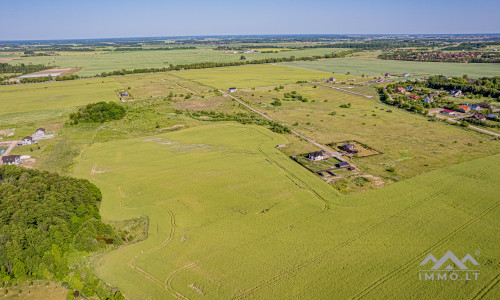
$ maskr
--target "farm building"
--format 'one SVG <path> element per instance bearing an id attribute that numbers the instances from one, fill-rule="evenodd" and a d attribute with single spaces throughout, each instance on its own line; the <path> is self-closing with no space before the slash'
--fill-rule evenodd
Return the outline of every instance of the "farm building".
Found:
<path id="1" fill-rule="evenodd" d="M 328 82 L 335 82 L 336 80 L 336 78 L 332 77 L 331 76 L 328 80 Z"/>
<path id="2" fill-rule="evenodd" d="M 1 158 L 2 164 L 7 165 L 9 165 L 18 164 L 22 162 L 21 156 L 19 155 L 9 155 L 5 156 L 2 156 Z"/>
<path id="3" fill-rule="evenodd" d="M 454 89 L 456 90 L 451 90 L 448 92 L 450 96 L 455 97 L 463 96 L 462 95 L 462 91 L 458 89 Z"/>
<path id="4" fill-rule="evenodd" d="M 479 121 L 484 121 L 486 120 L 486 116 L 482 114 L 476 113 L 474 113 L 471 117 L 471 118 L 476 120 Z"/>
<path id="5" fill-rule="evenodd" d="M 35 132 L 35 134 L 34 135 L 38 137 L 45 136 L 46 132 L 44 128 L 38 128 Z"/>
<path id="6" fill-rule="evenodd" d="M 328 158 L 324 150 L 320 150 L 322 151 L 317 151 L 309 153 L 307 157 L 309 159 L 313 161 L 319 161 Z"/>
<path id="7" fill-rule="evenodd" d="M 470 107 L 466 105 L 460 105 L 458 109 L 456 110 L 459 112 L 466 113 L 470 111 Z"/>
<path id="8" fill-rule="evenodd" d="M 391 77 L 389 73 L 385 73 L 384 75 L 385 77 L 390 78 Z"/>
<path id="9" fill-rule="evenodd" d="M 236 87 L 232 87 L 230 88 L 229 89 L 229 93 L 232 93 L 236 91 L 238 89 Z"/>
<path id="10" fill-rule="evenodd" d="M 23 138 L 18 144 L 18 146 L 28 145 L 32 145 L 34 142 L 33 138 L 31 136 L 27 136 Z"/>
<path id="11" fill-rule="evenodd" d="M 339 168 L 349 168 L 350 166 L 351 165 L 347 162 L 344 161 L 340 162 L 337 164 Z"/>
<path id="12" fill-rule="evenodd" d="M 440 113 L 452 116 L 454 116 L 457 114 L 453 111 L 448 109 L 445 109 L 440 112 Z"/>
<path id="13" fill-rule="evenodd" d="M 347 152 L 350 153 L 354 153 L 352 154 L 358 153 L 358 151 L 355 146 L 355 145 L 352 144 L 348 142 L 346 142 L 342 145 L 342 149 Z"/>
<path id="14" fill-rule="evenodd" d="M 408 73 L 403 73 L 402 76 L 404 77 L 408 77 L 411 75 Z"/>

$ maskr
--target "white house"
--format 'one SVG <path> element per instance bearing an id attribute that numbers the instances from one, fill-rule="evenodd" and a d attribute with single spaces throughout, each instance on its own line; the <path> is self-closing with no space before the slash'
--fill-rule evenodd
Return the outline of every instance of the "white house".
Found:
<path id="1" fill-rule="evenodd" d="M 34 136 L 39 137 L 45 136 L 46 132 L 44 128 L 38 128 L 35 132 Z"/>
<path id="2" fill-rule="evenodd" d="M 1 159 L 2 164 L 7 165 L 9 165 L 18 164 L 22 162 L 21 156 L 17 155 L 9 155 L 5 156 L 2 156 Z"/>
<path id="3" fill-rule="evenodd" d="M 18 144 L 18 146 L 28 145 L 32 145 L 34 142 L 32 137 L 31 136 L 27 136 L 23 138 Z"/>
<path id="4" fill-rule="evenodd" d="M 328 158 L 328 156 L 325 152 L 324 150 L 320 151 L 317 151 L 309 153 L 307 157 L 311 160 L 314 161 L 319 161 Z"/>
<path id="5" fill-rule="evenodd" d="M 232 87 L 230 88 L 229 89 L 229 93 L 232 93 L 236 91 L 238 89 L 236 87 Z"/>

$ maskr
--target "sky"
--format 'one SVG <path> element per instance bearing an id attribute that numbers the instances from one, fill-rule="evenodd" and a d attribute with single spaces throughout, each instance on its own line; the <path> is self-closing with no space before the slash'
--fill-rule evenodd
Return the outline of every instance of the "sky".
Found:
<path id="1" fill-rule="evenodd" d="M 173 36 L 274 34 L 415 34 L 500 33 L 500 27 L 500 0 L 478 0 L 474 1 L 454 0 L 421 0 L 417 1 L 387 0 L 341 0 L 311 0 L 307 1 L 287 0 L 230 0 L 191 0 L 187 1 L 155 0 L 132 1 L 128 0 L 19 0 L 13 1 L 3 0 L 0 4 L 0 40 L 30 40 Z"/>

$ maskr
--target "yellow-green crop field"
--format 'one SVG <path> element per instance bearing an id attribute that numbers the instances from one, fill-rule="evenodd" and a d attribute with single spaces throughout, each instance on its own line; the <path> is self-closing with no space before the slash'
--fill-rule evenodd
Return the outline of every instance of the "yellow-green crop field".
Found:
<path id="1" fill-rule="evenodd" d="M 93 181 L 103 192 L 102 215 L 105 220 L 122 220 L 145 215 L 150 217 L 148 240 L 115 250 L 99 257 L 93 264 L 97 274 L 107 282 L 119 287 L 129 299 L 166 299 L 170 298 L 209 299 L 256 299 L 409 298 L 471 298 L 483 296 L 489 300 L 500 297 L 498 244 L 500 220 L 500 202 L 498 196 L 500 155 L 474 160 L 431 172 L 373 191 L 344 197 L 273 147 L 277 144 L 286 142 L 286 138 L 260 127 L 222 123 L 182 130 L 148 137 L 94 144 L 87 148 L 79 160 L 75 175 Z M 478 260 L 480 273 L 477 281 L 419 280 L 420 262 L 431 253 L 438 258 L 450 250 L 460 258 L 469 253 Z"/>

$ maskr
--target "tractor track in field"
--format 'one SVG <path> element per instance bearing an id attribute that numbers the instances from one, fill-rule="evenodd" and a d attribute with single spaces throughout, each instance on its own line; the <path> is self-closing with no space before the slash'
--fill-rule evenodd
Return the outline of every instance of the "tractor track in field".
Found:
<path id="1" fill-rule="evenodd" d="M 500 273 L 498 273 L 495 277 L 484 286 L 483 287 L 479 292 L 474 295 L 471 299 L 482 299 L 497 285 L 500 281 Z"/>
<path id="2" fill-rule="evenodd" d="M 479 220 L 484 216 L 500 206 L 500 201 L 498 201 L 464 223 L 452 231 L 436 242 L 431 246 L 414 257 L 410 260 L 401 265 L 377 280 L 363 289 L 354 296 L 353 299 L 359 299 L 368 295 L 372 291 L 384 283 L 391 278 L 397 275 L 408 267 L 416 264 L 424 257 L 437 247 L 448 241 L 456 235 L 474 223 Z M 493 281 L 493 286 L 497 284 L 499 279 L 497 275 L 496 280 Z M 488 290 L 487 288 L 485 295 L 492 287 L 492 285 Z"/>
<path id="3" fill-rule="evenodd" d="M 292 172 L 291 172 L 282 165 L 275 160 L 276 159 L 271 158 L 269 154 L 265 153 L 262 149 L 260 145 L 258 147 L 259 152 L 270 162 L 278 167 L 285 172 L 288 176 L 290 180 L 294 181 L 294 183 L 300 186 L 301 185 L 308 189 L 312 194 L 324 204 L 323 210 L 327 210 L 330 209 L 330 204 L 328 200 L 327 200 L 317 192 L 309 185 Z"/>
<path id="4" fill-rule="evenodd" d="M 272 278 L 264 281 L 259 284 L 236 295 L 231 299 L 240 299 L 245 298 L 257 291 L 279 281 L 289 278 L 294 275 L 294 273 L 315 263 L 319 263 L 325 257 L 331 253 L 348 245 L 371 233 L 392 220 L 422 205 L 423 204 L 432 200 L 447 192 L 450 188 L 445 187 L 429 198 L 416 203 L 405 208 L 388 217 L 353 237 L 344 241 L 332 248 L 326 250 L 305 261 L 293 266 Z M 458 179 L 456 183 L 461 182 Z"/>
<path id="5" fill-rule="evenodd" d="M 176 230 L 175 217 L 171 210 L 160 205 L 158 207 L 167 211 L 170 217 L 170 221 L 171 227 L 170 233 L 166 240 L 161 243 L 161 244 L 157 246 L 142 252 L 133 257 L 131 261 L 129 262 L 129 266 L 143 276 L 159 286 L 163 288 L 166 288 L 163 282 L 151 274 L 147 272 L 138 266 L 137 267 L 136 261 L 139 257 L 145 255 L 150 254 L 159 250 L 163 248 L 169 244 L 172 240 Z"/>

